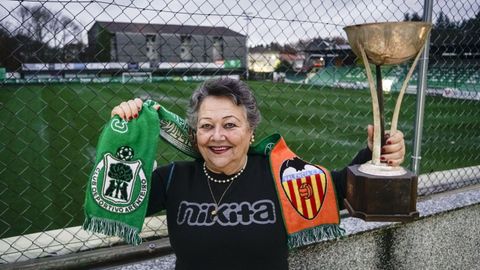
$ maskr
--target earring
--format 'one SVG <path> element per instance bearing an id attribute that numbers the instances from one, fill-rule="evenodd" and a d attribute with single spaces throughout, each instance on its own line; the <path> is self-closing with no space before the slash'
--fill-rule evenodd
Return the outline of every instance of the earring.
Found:
<path id="1" fill-rule="evenodd" d="M 189 132 L 189 140 L 192 147 L 197 148 L 196 133 L 196 131 L 192 129 L 190 129 Z"/>
<path id="2" fill-rule="evenodd" d="M 250 144 L 253 144 L 255 141 L 255 136 L 254 133 L 251 137 L 250 142 Z"/>

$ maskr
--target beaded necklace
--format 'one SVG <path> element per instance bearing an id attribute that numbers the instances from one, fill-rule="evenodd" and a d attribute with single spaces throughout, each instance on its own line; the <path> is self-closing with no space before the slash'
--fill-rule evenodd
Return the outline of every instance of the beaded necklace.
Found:
<path id="1" fill-rule="evenodd" d="M 209 174 L 206 167 L 206 163 L 204 161 L 203 165 L 203 169 L 205 176 L 206 174 L 207 179 L 216 183 L 228 183 L 232 181 L 238 177 L 242 174 L 245 168 L 248 161 L 248 156 L 247 159 L 244 165 L 240 171 L 233 176 L 227 179 L 223 180 L 219 180 L 212 177 Z"/>
<path id="2" fill-rule="evenodd" d="M 230 187 L 233 183 L 233 181 L 241 175 L 245 169 L 248 162 L 248 156 L 247 159 L 244 165 L 240 171 L 238 173 L 231 177 L 225 180 L 218 180 L 210 176 L 207 171 L 205 163 L 205 161 L 203 165 L 203 170 L 207 178 L 207 183 L 210 193 L 215 204 L 215 209 L 211 211 L 211 216 L 216 216 L 218 211 L 219 205 L 220 205 L 223 198 Z M 229 184 L 223 193 L 218 201 L 216 200 L 211 187 L 210 182 L 211 181 L 212 181 L 216 183 L 229 183 Z"/>

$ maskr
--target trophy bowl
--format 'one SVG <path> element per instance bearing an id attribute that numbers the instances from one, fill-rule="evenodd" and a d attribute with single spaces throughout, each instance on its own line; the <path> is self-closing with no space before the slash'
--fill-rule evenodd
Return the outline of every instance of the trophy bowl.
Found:
<path id="1" fill-rule="evenodd" d="M 356 55 L 360 55 L 359 44 L 362 45 L 370 62 L 376 65 L 381 65 L 400 64 L 416 56 L 419 51 L 425 42 L 431 27 L 431 23 L 421 22 L 409 22 L 393 22 L 371 23 L 347 26 L 343 29 L 346 31 L 349 42 L 353 51 Z"/>

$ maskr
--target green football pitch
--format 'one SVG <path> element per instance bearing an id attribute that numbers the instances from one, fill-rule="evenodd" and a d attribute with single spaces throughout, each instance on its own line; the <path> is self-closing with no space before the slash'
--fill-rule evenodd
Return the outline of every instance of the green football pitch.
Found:
<path id="1" fill-rule="evenodd" d="M 80 225 L 83 221 L 83 210 L 84 188 L 93 165 L 96 141 L 104 123 L 109 119 L 111 108 L 124 100 L 135 97 L 154 99 L 170 110 L 182 116 L 192 91 L 197 87 L 198 83 L 178 82 L 162 82 L 139 84 L 58 84 L 0 85 L 0 166 L 1 191 L 0 202 L 0 238 L 60 228 Z M 331 169 L 343 168 L 366 143 L 366 125 L 372 122 L 369 91 L 337 89 L 315 86 L 259 82 L 248 82 L 256 95 L 262 114 L 263 119 L 256 133 L 257 139 L 275 132 L 281 133 L 294 151 L 306 160 L 313 161 Z M 480 164 L 478 140 L 480 136 L 479 101 L 453 100 L 438 97 L 427 97 L 422 148 L 422 170 L 427 172 L 476 165 Z M 410 166 L 416 96 L 407 95 L 403 102 L 399 128 L 404 132 L 407 146 L 405 168 Z M 157 162 L 161 164 L 187 158 L 162 142 L 158 149 Z M 385 95 L 387 121 L 391 117 L 396 95 Z"/>

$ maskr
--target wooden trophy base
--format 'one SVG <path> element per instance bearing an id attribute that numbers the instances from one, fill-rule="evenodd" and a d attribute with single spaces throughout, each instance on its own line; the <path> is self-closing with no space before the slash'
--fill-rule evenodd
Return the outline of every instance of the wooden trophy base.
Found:
<path id="1" fill-rule="evenodd" d="M 406 169 L 405 174 L 398 176 L 381 176 L 363 173 L 359 169 L 360 165 L 348 166 L 347 181 L 347 194 L 344 203 L 351 216 L 360 218 L 366 221 L 411 221 L 420 215 L 416 209 L 417 191 L 418 182 L 417 176 Z"/>

